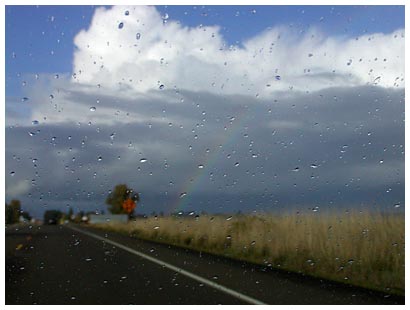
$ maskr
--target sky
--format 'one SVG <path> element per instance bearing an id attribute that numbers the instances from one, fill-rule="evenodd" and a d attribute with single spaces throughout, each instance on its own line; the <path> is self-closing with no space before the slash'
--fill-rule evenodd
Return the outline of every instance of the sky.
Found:
<path id="1" fill-rule="evenodd" d="M 141 202 L 137 207 L 138 213 L 191 211 L 212 213 L 251 212 L 316 212 L 324 210 L 381 209 L 395 212 L 404 211 L 404 6 L 116 6 L 6 6 L 6 152 L 6 201 L 20 198 L 24 209 L 39 218 L 46 209 L 97 211 L 106 210 L 105 198 L 117 183 L 125 183 L 140 193 Z"/>

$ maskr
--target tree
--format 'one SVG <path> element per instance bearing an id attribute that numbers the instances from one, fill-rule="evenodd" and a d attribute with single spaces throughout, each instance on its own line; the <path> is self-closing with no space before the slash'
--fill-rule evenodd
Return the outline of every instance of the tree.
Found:
<path id="1" fill-rule="evenodd" d="M 21 215 L 25 221 L 30 221 L 32 218 L 30 214 L 26 211 L 22 211 L 21 214 Z"/>
<path id="2" fill-rule="evenodd" d="M 21 204 L 19 200 L 12 200 L 9 205 L 6 202 L 6 210 L 5 212 L 6 224 L 10 224 L 17 223 L 19 222 L 19 218 L 21 213 Z"/>
<path id="3" fill-rule="evenodd" d="M 72 207 L 70 207 L 69 210 L 68 214 L 67 217 L 68 215 L 68 220 L 71 221 L 73 220 L 74 216 L 73 217 L 74 213 Z"/>
<path id="4" fill-rule="evenodd" d="M 47 224 L 58 224 L 62 218 L 63 217 L 63 213 L 61 211 L 57 210 L 47 210 L 44 214 L 44 223 Z"/>
<path id="5" fill-rule="evenodd" d="M 115 186 L 114 191 L 110 192 L 106 199 L 106 203 L 110 206 L 108 209 L 112 214 L 127 214 L 131 217 L 133 214 L 133 210 L 129 209 L 123 207 L 125 201 L 131 200 L 135 203 L 139 201 L 139 194 L 135 192 L 131 189 L 125 184 L 120 184 Z"/>

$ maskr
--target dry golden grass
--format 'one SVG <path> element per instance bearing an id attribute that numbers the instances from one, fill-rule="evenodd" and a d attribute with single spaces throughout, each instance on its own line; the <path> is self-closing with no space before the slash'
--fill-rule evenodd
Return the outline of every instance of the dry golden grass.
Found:
<path id="1" fill-rule="evenodd" d="M 272 266 L 334 280 L 380 290 L 390 293 L 404 294 L 405 277 L 404 270 L 404 243 L 405 237 L 404 214 L 358 213 L 329 214 L 287 215 L 276 216 L 264 214 L 254 215 L 240 215 L 229 218 L 221 216 L 202 216 L 198 218 L 184 217 L 153 217 L 134 221 L 127 224 L 101 224 L 97 226 L 107 229 L 114 230 L 142 238 L 167 243 Z"/>

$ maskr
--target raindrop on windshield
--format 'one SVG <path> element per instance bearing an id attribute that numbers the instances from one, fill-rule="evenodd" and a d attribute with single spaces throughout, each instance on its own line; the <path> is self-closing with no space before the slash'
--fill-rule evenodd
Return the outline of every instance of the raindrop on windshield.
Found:
<path id="1" fill-rule="evenodd" d="M 381 76 L 379 76 L 375 78 L 373 82 L 376 86 L 380 81 L 381 79 Z"/>

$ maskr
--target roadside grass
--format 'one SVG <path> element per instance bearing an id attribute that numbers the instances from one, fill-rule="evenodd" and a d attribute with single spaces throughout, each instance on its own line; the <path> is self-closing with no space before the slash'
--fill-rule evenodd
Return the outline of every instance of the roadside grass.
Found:
<path id="1" fill-rule="evenodd" d="M 404 295 L 405 281 L 405 259 L 404 255 L 405 227 L 404 214 L 388 214 L 365 212 L 350 212 L 346 213 L 275 215 L 262 214 L 254 215 L 219 216 L 181 217 L 153 217 L 132 221 L 126 224 L 94 224 L 93 226 L 107 230 L 115 231 L 140 238 L 179 246 L 225 256 L 341 282 L 378 290 L 390 294 Z"/>

